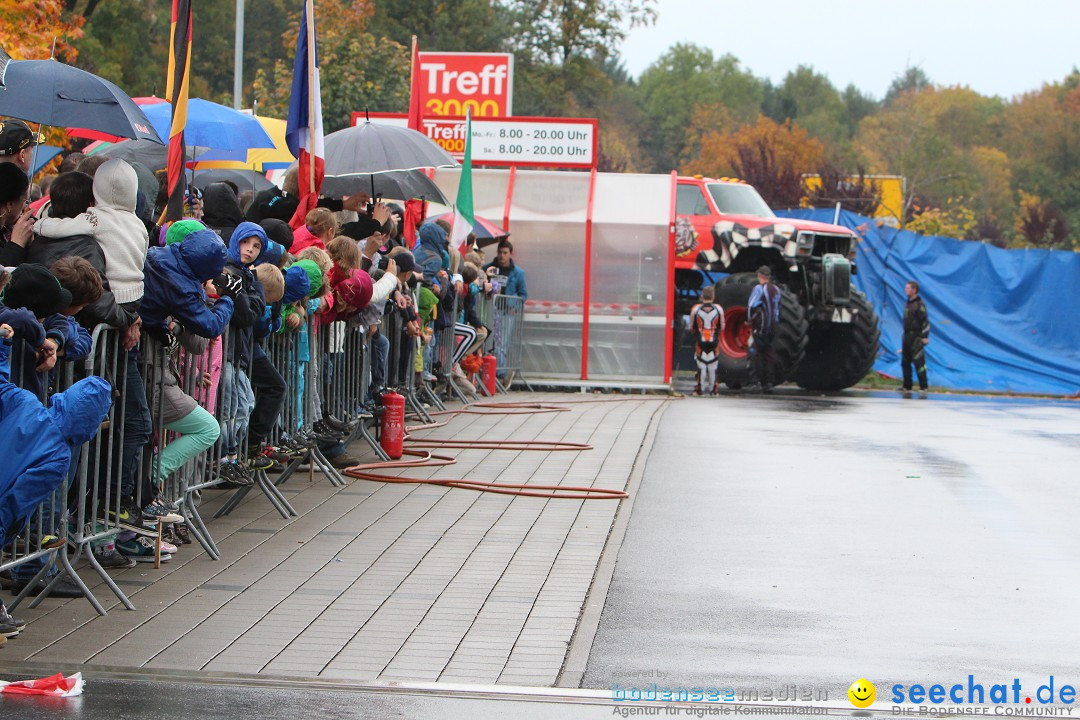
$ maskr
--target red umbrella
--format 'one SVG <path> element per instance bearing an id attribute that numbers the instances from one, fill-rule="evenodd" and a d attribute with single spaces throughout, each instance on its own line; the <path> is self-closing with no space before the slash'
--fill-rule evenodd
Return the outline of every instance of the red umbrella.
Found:
<path id="1" fill-rule="evenodd" d="M 69 137 L 89 139 L 114 143 L 124 140 L 125 138 L 94 130 L 83 128 L 66 128 L 66 132 Z M 140 106 L 151 105 L 166 102 L 163 98 L 159 98 L 155 96 L 147 97 L 136 97 L 132 99 L 135 104 Z"/>
<path id="2" fill-rule="evenodd" d="M 477 246 L 483 248 L 495 244 L 510 236 L 509 232 L 483 217 L 476 215 L 474 219 L 473 231 L 477 238 Z M 426 221 L 433 222 L 442 219 L 453 225 L 454 213 L 448 212 L 437 215 L 427 217 Z"/>

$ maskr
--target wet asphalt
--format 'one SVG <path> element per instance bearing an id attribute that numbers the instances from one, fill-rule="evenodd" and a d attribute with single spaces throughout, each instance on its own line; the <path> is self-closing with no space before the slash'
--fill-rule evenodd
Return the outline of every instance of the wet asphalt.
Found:
<path id="1" fill-rule="evenodd" d="M 838 716 L 858 715 L 844 696 L 848 685 L 863 676 L 878 686 L 877 718 L 887 715 L 892 684 L 965 682 L 969 674 L 982 684 L 1021 682 L 1026 695 L 1052 676 L 1080 687 L 1080 614 L 1075 612 L 1080 562 L 1080 482 L 1080 406 L 1078 402 L 932 395 L 926 399 L 882 392 L 821 397 L 781 390 L 772 396 L 731 395 L 670 403 L 659 425 L 623 539 L 582 685 L 598 693 L 552 690 L 521 694 L 504 688 L 472 689 L 358 688 L 229 680 L 212 683 L 162 676 L 90 676 L 84 697 L 65 700 L 0 697 L 0 718 L 66 720 L 258 717 L 262 720 L 306 718 L 580 718 L 630 716 L 631 703 L 610 701 L 613 692 L 662 687 L 817 696 Z"/>
<path id="2" fill-rule="evenodd" d="M 830 700 L 845 700 L 846 687 L 862 676 L 877 684 L 879 701 L 893 684 L 962 682 L 971 674 L 988 685 L 1020 678 L 1027 693 L 1050 678 L 1080 686 L 1080 615 L 1075 611 L 1080 582 L 1080 402 L 934 395 L 924 399 L 881 391 L 827 397 L 780 391 L 770 396 L 733 395 L 673 402 L 663 417 L 634 504 L 583 683 L 587 688 L 687 686 L 827 692 Z"/>

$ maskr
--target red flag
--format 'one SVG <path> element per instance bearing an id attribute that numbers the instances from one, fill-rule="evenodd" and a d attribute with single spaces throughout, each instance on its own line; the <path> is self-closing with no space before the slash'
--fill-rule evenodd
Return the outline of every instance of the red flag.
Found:
<path id="1" fill-rule="evenodd" d="M 170 222 L 183 218 L 186 186 L 184 132 L 186 123 L 189 89 L 192 25 L 192 12 L 190 0 L 173 0 L 172 5 L 170 48 L 167 83 L 167 95 L 172 107 L 172 119 L 169 138 L 167 172 L 168 199 L 163 219 Z"/>
<path id="2" fill-rule="evenodd" d="M 408 128 L 421 132 L 423 107 L 420 65 L 418 44 L 415 34 L 412 39 L 410 98 L 408 117 Z"/>
<path id="3" fill-rule="evenodd" d="M 423 220 L 423 209 L 424 201 L 417 199 L 411 199 L 405 202 L 404 211 L 404 226 L 402 230 L 403 237 L 406 239 L 408 248 L 412 248 L 416 243 L 417 237 L 417 229 Z"/>

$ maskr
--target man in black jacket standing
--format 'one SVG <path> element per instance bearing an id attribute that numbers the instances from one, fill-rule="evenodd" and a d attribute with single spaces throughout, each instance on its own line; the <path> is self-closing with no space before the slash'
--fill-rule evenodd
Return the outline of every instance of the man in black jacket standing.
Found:
<path id="1" fill-rule="evenodd" d="M 903 337 L 901 353 L 901 360 L 903 375 L 903 391 L 912 391 L 912 377 L 911 366 L 914 365 L 919 381 L 920 390 L 924 392 L 929 388 L 925 360 L 925 347 L 929 342 L 930 327 L 926 307 L 919 293 L 919 284 L 910 280 L 905 286 L 905 293 L 908 299 L 905 307 L 903 323 Z"/>

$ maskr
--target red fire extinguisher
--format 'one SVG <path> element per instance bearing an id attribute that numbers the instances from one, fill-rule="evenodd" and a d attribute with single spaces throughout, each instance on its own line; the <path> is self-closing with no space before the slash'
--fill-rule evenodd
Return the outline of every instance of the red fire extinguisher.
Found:
<path id="1" fill-rule="evenodd" d="M 488 355 L 484 356 L 481 372 L 481 378 L 490 395 L 494 396 L 497 391 L 496 375 L 497 367 L 497 361 L 495 355 Z"/>
<path id="2" fill-rule="evenodd" d="M 396 460 L 401 458 L 403 454 L 404 426 L 405 418 L 405 398 L 399 394 L 392 392 L 382 394 L 382 402 L 384 409 L 382 416 L 380 436 L 380 444 L 382 448 L 390 458 Z"/>

